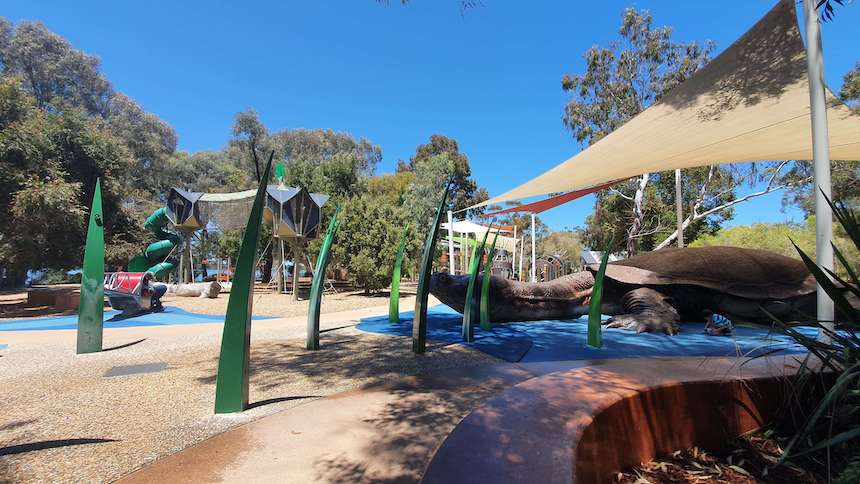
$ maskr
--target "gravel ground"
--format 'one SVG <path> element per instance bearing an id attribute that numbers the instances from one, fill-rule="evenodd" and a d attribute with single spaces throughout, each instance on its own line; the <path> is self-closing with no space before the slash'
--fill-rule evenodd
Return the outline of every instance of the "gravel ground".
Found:
<path id="1" fill-rule="evenodd" d="M 379 306 L 369 309 L 324 315 L 322 323 L 321 350 L 313 353 L 304 349 L 304 317 L 255 322 L 252 335 L 250 398 L 252 408 L 242 414 L 213 416 L 215 378 L 220 337 L 220 324 L 115 329 L 106 331 L 104 347 L 119 346 L 111 351 L 87 355 L 73 355 L 74 331 L 48 331 L 0 334 L 0 340 L 11 343 L 0 355 L 0 482 L 112 481 L 150 462 L 243 423 L 335 393 L 433 369 L 492 363 L 499 361 L 484 354 L 456 345 L 440 346 L 422 356 L 412 355 L 408 339 L 362 333 L 353 327 L 359 317 L 387 312 L 387 307 Z M 117 366 L 163 362 L 167 368 L 157 372 L 105 377 L 105 373 Z M 414 303 L 414 297 L 402 300 L 404 309 Z"/>
<path id="2" fill-rule="evenodd" d="M 292 301 L 290 295 L 270 293 L 254 294 L 253 310 L 255 315 L 282 317 L 293 317 L 307 314 L 308 300 Z M 372 296 L 365 296 L 362 291 L 341 291 L 337 293 L 328 293 L 323 296 L 322 313 L 338 312 L 387 304 L 388 299 L 388 293 L 382 293 Z M 171 306 L 176 306 L 191 312 L 207 314 L 225 314 L 229 294 L 220 294 L 216 299 L 189 297 L 182 297 L 167 295 L 162 298 L 163 304 Z M 409 295 L 405 289 L 403 295 Z M 410 291 L 414 296 L 414 290 Z"/>

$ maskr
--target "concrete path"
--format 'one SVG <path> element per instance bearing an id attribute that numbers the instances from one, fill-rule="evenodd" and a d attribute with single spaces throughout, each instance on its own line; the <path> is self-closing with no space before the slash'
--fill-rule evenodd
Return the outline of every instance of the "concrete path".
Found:
<path id="1" fill-rule="evenodd" d="M 506 388 L 534 376 L 516 365 L 502 364 L 493 366 L 479 366 L 447 371 L 440 374 L 410 377 L 388 384 L 340 394 L 267 417 L 222 434 L 163 459 L 123 479 L 123 483 L 175 482 L 182 483 L 213 482 L 417 482 L 436 449 L 465 415 L 482 402 Z"/>
<path id="2" fill-rule="evenodd" d="M 126 483 L 167 482 L 381 482 L 497 483 L 504 482 L 575 482 L 576 446 L 594 416 L 615 402 L 652 387 L 670 386 L 677 383 L 734 380 L 783 374 L 787 359 L 762 359 L 744 366 L 741 358 L 704 358 L 696 357 L 568 361 L 527 364 L 507 364 L 451 370 L 432 375 L 410 377 L 388 384 L 339 394 L 266 417 L 220 435 L 156 462 L 120 481 Z M 686 409 L 662 420 L 662 429 L 671 431 L 673 421 L 684 418 Z M 647 435 L 646 428 L 631 422 L 626 434 Z"/>

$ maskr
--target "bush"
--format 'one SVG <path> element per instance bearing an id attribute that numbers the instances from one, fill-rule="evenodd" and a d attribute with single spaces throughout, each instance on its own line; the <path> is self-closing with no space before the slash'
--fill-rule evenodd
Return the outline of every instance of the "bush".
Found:
<path id="1" fill-rule="evenodd" d="M 814 318 L 796 323 L 776 322 L 778 327 L 809 351 L 809 355 L 795 377 L 793 391 L 786 399 L 786 421 L 781 422 L 797 429 L 786 448 L 782 460 L 791 460 L 819 470 L 826 475 L 834 476 L 836 482 L 857 482 L 856 478 L 860 472 L 860 410 L 860 315 L 856 301 L 860 299 L 859 266 L 850 262 L 841 250 L 834 245 L 834 252 L 845 274 L 845 279 L 834 272 L 819 267 L 806 252 L 794 245 L 798 254 L 834 302 L 837 314 L 836 322 L 818 321 Z M 834 215 L 853 245 L 853 249 L 860 250 L 860 222 L 854 210 L 843 205 L 831 203 Z M 816 326 L 825 338 L 810 338 L 794 329 L 800 324 Z M 823 398 L 815 398 L 822 393 L 817 390 L 823 381 L 833 381 L 832 385 L 826 386 Z M 813 357 L 820 361 L 814 364 Z"/>
<path id="2" fill-rule="evenodd" d="M 56 284 L 79 283 L 81 282 L 81 273 L 78 272 L 71 274 L 64 270 L 54 269 L 46 269 L 41 272 L 41 274 L 32 281 L 35 283 L 49 285 Z"/>

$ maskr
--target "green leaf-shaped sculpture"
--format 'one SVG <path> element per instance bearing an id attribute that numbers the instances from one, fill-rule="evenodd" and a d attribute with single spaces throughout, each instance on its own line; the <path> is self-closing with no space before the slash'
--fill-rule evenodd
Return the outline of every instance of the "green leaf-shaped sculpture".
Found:
<path id="1" fill-rule="evenodd" d="M 587 345 L 594 348 L 602 348 L 601 307 L 602 293 L 606 267 L 612 246 L 611 240 L 603 254 L 600 266 L 596 275 L 589 306 L 589 312 L 587 330 Z"/>
<path id="2" fill-rule="evenodd" d="M 320 348 L 319 339 L 319 324 L 321 301 L 322 294 L 324 287 L 325 273 L 330 257 L 332 244 L 339 224 L 338 215 L 341 207 L 338 207 L 333 214 L 324 237 L 314 272 L 311 290 L 309 296 L 309 308 L 308 315 L 306 348 L 309 350 L 317 350 Z"/>
<path id="3" fill-rule="evenodd" d="M 463 315 L 463 320 L 462 333 L 464 341 L 468 342 L 472 342 L 474 338 L 473 318 L 476 302 L 474 297 L 477 274 L 481 266 L 481 261 L 489 231 L 486 231 L 480 244 L 476 245 L 470 264 L 470 269 Z"/>
<path id="4" fill-rule="evenodd" d="M 96 179 L 88 227 L 84 258 L 79 306 L 76 354 L 98 352 L 102 350 L 103 334 L 104 288 L 104 254 L 105 250 L 102 206 L 100 184 L 100 179 Z"/>
<path id="5" fill-rule="evenodd" d="M 483 330 L 491 330 L 491 322 L 489 316 L 489 291 L 491 275 L 492 265 L 496 244 L 498 238 L 499 232 L 497 231 L 488 251 L 487 260 L 482 277 L 482 282 L 480 298 L 480 325 Z"/>
<path id="6" fill-rule="evenodd" d="M 439 225 L 450 189 L 452 179 L 448 179 L 432 224 L 429 228 L 425 242 L 420 270 L 413 321 L 412 342 L 413 353 L 423 354 L 426 350 L 427 314 L 427 306 L 433 258 L 438 234 Z"/>
<path id="7" fill-rule="evenodd" d="M 225 413 L 240 412 L 246 409 L 248 404 L 248 386 L 253 285 L 255 278 L 255 254 L 260 232 L 267 185 L 271 170 L 273 151 L 269 158 L 260 181 L 242 240 L 235 268 L 223 330 L 216 383 L 215 413 Z"/>
<path id="8" fill-rule="evenodd" d="M 393 324 L 399 323 L 399 289 L 401 277 L 401 269 L 407 237 L 409 232 L 409 227 L 408 223 L 404 229 L 396 256 L 392 273 L 392 279 L 390 292 L 389 313 L 389 321 Z"/>

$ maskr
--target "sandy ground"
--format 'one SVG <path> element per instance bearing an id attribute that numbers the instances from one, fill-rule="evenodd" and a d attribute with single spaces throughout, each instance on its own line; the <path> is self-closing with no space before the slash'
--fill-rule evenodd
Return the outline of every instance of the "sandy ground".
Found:
<path id="1" fill-rule="evenodd" d="M 0 321 L 26 318 L 75 314 L 75 311 L 59 311 L 47 306 L 31 306 L 27 304 L 27 291 L 0 292 Z M 337 292 L 327 291 L 323 296 L 322 313 L 330 313 L 388 304 L 388 292 L 381 292 L 368 296 L 361 291 L 338 290 Z M 263 316 L 284 317 L 298 316 L 307 314 L 308 304 L 307 300 L 293 301 L 290 295 L 267 292 L 261 292 L 254 295 L 253 302 L 254 314 Z M 178 307 L 191 312 L 222 315 L 226 313 L 226 308 L 229 297 L 227 292 L 214 299 L 165 295 L 162 299 L 163 304 Z M 401 287 L 401 297 L 414 296 L 416 283 L 404 282 Z"/>
<path id="2" fill-rule="evenodd" d="M 282 317 L 293 317 L 307 314 L 308 300 L 293 301 L 289 294 L 261 293 L 253 296 L 253 310 L 255 315 Z M 388 292 L 383 292 L 368 296 L 364 295 L 363 291 L 341 291 L 337 292 L 328 292 L 323 296 L 322 313 L 329 313 L 383 305 L 388 303 Z M 191 312 L 207 314 L 225 314 L 229 294 L 221 294 L 214 299 L 167 295 L 161 299 L 164 305 L 175 306 Z M 402 296 L 414 295 L 414 287 L 404 285 Z"/>
<path id="3" fill-rule="evenodd" d="M 458 345 L 441 345 L 418 357 L 411 352 L 409 339 L 364 333 L 353 328 L 359 318 L 387 313 L 387 305 L 322 315 L 321 351 L 304 350 L 305 316 L 255 321 L 252 331 L 250 394 L 251 409 L 238 415 L 213 415 L 214 392 L 221 324 L 109 329 L 105 333 L 104 352 L 87 355 L 74 355 L 74 331 L 0 332 L 0 342 L 10 345 L 0 355 L 0 482 L 112 481 L 152 461 L 243 423 L 328 395 L 405 375 L 436 369 L 495 363 L 499 360 Z M 164 367 L 159 371 L 118 376 L 105 376 L 114 367 L 155 363 Z M 401 300 L 403 309 L 414 306 L 414 297 Z M 342 304 L 360 300 L 344 294 Z M 329 300 L 322 306 L 332 310 L 334 304 Z"/>

